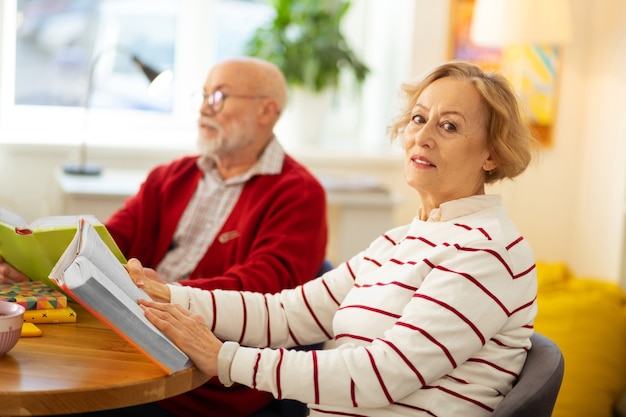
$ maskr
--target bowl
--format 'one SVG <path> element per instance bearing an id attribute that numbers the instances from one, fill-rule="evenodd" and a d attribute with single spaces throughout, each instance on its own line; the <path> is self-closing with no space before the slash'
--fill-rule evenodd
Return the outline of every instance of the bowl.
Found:
<path id="1" fill-rule="evenodd" d="M 20 337 L 23 324 L 25 309 L 24 307 L 13 302 L 3 301 L 0 300 L 0 358 L 8 352 L 16 345 Z"/>

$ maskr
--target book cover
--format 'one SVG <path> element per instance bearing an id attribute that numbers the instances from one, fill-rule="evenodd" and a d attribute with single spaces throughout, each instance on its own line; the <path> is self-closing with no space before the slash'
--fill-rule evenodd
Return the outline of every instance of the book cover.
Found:
<path id="1" fill-rule="evenodd" d="M 27 310 L 24 315 L 24 322 L 43 324 L 73 323 L 77 321 L 77 313 L 70 307 L 63 308 L 31 310 Z"/>
<path id="2" fill-rule="evenodd" d="M 8 263 L 29 277 L 32 281 L 40 281 L 51 287 L 56 286 L 48 277 L 50 272 L 76 233 L 78 222 L 82 218 L 92 224 L 109 248 L 120 262 L 127 262 L 106 228 L 95 216 L 57 216 L 45 217 L 28 224 L 19 214 L 0 208 L 0 256 Z"/>
<path id="3" fill-rule="evenodd" d="M 26 310 L 51 309 L 59 309 L 67 307 L 67 296 L 56 289 L 51 287 L 40 281 L 34 281 L 30 282 L 24 282 L 0 284 L 0 300 L 14 302 L 23 306 Z"/>
<path id="4" fill-rule="evenodd" d="M 134 284 L 124 267 L 103 241 L 92 225 L 87 222 L 80 222 L 74 238 L 52 270 L 50 278 L 73 298 L 90 312 L 149 358 L 169 374 L 186 368 L 192 365 L 188 357 L 165 335 L 146 319 L 143 311 L 137 302 L 138 298 L 151 299 L 148 295 Z"/>

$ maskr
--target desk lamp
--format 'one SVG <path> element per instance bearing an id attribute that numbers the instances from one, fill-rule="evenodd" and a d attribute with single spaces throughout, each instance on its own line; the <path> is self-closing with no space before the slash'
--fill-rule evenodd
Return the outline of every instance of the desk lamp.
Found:
<path id="1" fill-rule="evenodd" d="M 71 163 L 63 165 L 63 172 L 72 175 L 82 175 L 95 176 L 100 175 L 102 170 L 99 165 L 87 162 L 87 133 L 85 128 L 85 133 L 81 142 L 79 152 L 79 159 L 77 163 Z M 162 81 L 168 83 L 172 76 L 171 71 L 164 71 L 160 73 L 139 59 L 136 55 L 122 49 L 121 52 L 125 53 L 140 70 L 149 82 L 151 87 Z M 93 85 L 95 70 L 101 57 L 106 53 L 112 51 L 107 49 L 99 53 L 92 61 L 88 77 L 86 93 L 84 98 L 83 105 L 85 112 L 89 111 L 92 96 L 94 89 Z M 114 50 L 120 51 L 118 47 Z"/>

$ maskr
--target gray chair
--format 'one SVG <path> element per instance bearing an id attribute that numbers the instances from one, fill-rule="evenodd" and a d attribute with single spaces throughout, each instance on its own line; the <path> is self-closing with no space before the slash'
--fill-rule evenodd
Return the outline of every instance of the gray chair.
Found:
<path id="1" fill-rule="evenodd" d="M 531 338 L 532 345 L 523 368 L 513 388 L 505 397 L 495 409 L 491 417 L 551 417 L 562 381 L 564 373 L 564 359 L 560 348 L 551 340 L 545 336 L 535 332 Z"/>

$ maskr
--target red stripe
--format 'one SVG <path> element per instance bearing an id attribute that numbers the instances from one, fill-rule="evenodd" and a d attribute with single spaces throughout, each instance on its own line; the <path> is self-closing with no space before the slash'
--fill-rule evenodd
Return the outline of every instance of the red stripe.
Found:
<path id="1" fill-rule="evenodd" d="M 301 344 L 298 339 L 292 331 L 290 328 L 288 331 L 290 336 L 294 342 L 296 346 L 302 345 Z"/>
<path id="2" fill-rule="evenodd" d="M 515 240 L 508 245 L 506 247 L 507 250 L 509 250 L 520 242 L 524 240 L 523 236 L 521 236 Z"/>
<path id="3" fill-rule="evenodd" d="M 364 257 L 363 260 L 368 261 L 375 264 L 376 266 L 380 267 L 381 265 L 382 264 L 378 261 L 368 257 Z"/>
<path id="4" fill-rule="evenodd" d="M 512 315 L 533 305 L 537 297 L 535 295 L 535 298 L 527 303 L 522 305 L 516 309 L 514 309 L 511 313 Z"/>
<path id="5" fill-rule="evenodd" d="M 314 402 L 315 404 L 319 404 L 320 399 L 319 376 L 318 363 L 317 358 L 317 354 L 315 350 L 312 350 L 313 371 L 314 387 Z"/>
<path id="6" fill-rule="evenodd" d="M 395 405 L 408 408 L 411 409 L 416 410 L 427 413 L 429 415 L 434 417 L 438 417 L 436 415 L 429 411 L 420 407 L 415 406 L 407 404 L 399 403 L 394 403 L 394 405 Z"/>
<path id="7" fill-rule="evenodd" d="M 468 319 L 457 310 L 449 305 L 438 300 L 421 293 L 415 293 L 414 297 L 423 299 L 428 300 L 437 304 L 454 313 L 458 317 L 466 323 L 474 332 L 477 336 L 481 342 L 481 345 L 484 345 L 486 342 L 484 336 L 480 332 L 478 328 Z"/>
<path id="8" fill-rule="evenodd" d="M 213 291 L 209 291 L 212 301 L 212 306 L 213 320 L 211 324 L 211 329 L 214 333 L 216 327 L 217 315 L 217 311 L 215 295 L 214 295 Z"/>
<path id="9" fill-rule="evenodd" d="M 436 247 L 437 245 L 433 242 L 423 237 L 418 237 L 409 235 L 404 238 L 407 240 L 418 240 L 432 247 Z"/>
<path id="10" fill-rule="evenodd" d="M 353 280 L 356 279 L 356 276 L 354 272 L 349 263 L 350 262 L 345 262 L 345 264 Z"/>
<path id="11" fill-rule="evenodd" d="M 446 375 L 446 378 L 453 380 L 461 384 L 465 384 L 465 385 L 469 384 L 468 381 L 464 380 L 461 379 L 450 375 Z"/>
<path id="12" fill-rule="evenodd" d="M 396 318 L 396 319 L 400 317 L 400 315 L 382 310 L 363 305 L 346 305 L 348 306 L 343 306 L 338 309 L 338 311 L 341 310 L 352 308 L 354 308 L 366 310 L 384 315 L 391 317 Z"/>
<path id="13" fill-rule="evenodd" d="M 413 265 L 417 265 L 417 262 L 415 261 L 408 261 L 404 262 L 394 258 L 392 258 L 388 261 L 399 265 L 406 265 L 404 264 Z"/>
<path id="14" fill-rule="evenodd" d="M 345 333 L 343 333 L 335 335 L 335 340 L 337 340 L 341 338 L 349 338 L 363 341 L 371 343 L 373 339 L 358 335 Z"/>
<path id="15" fill-rule="evenodd" d="M 238 341 L 238 343 L 242 343 L 242 341 L 244 337 L 247 326 L 247 308 L 243 294 L 243 293 L 240 292 L 239 294 L 241 298 L 242 302 L 242 310 L 243 318 L 242 329 L 240 337 Z"/>
<path id="16" fill-rule="evenodd" d="M 439 386 L 435 388 L 439 390 L 447 393 L 458 398 L 474 404 L 490 412 L 493 412 L 493 408 L 489 407 L 486 405 L 476 400 L 459 394 L 459 393 L 455 392 L 443 387 Z"/>
<path id="17" fill-rule="evenodd" d="M 487 361 L 483 359 L 475 358 L 468 358 L 467 362 L 470 362 L 481 363 L 491 367 L 499 371 L 513 376 L 517 378 L 518 374 L 509 370 L 503 368 L 491 362 Z"/>
<path id="18" fill-rule="evenodd" d="M 455 248 L 460 251 L 473 252 L 481 252 L 489 254 L 496 258 L 503 266 L 507 271 L 509 275 L 513 278 L 514 276 L 513 270 L 511 268 L 501 256 L 499 253 L 491 249 L 477 248 L 462 247 L 458 244 L 454 244 Z"/>
<path id="19" fill-rule="evenodd" d="M 283 360 L 284 355 L 284 351 L 283 347 L 278 349 L 280 356 L 276 369 L 276 375 L 277 395 L 276 397 L 279 401 L 282 397 L 281 378 L 281 372 L 280 372 Z"/>
<path id="20" fill-rule="evenodd" d="M 445 354 L 452 366 L 455 368 L 458 366 L 456 362 L 447 348 L 447 347 L 437 340 L 423 329 L 417 327 L 405 322 L 396 322 L 397 325 L 406 327 L 413 330 L 417 331 L 433 343 L 437 345 Z"/>
<path id="21" fill-rule="evenodd" d="M 336 304 L 337 306 L 341 304 L 340 303 L 334 295 L 333 295 L 324 278 L 320 278 L 322 279 L 322 283 L 328 294 Z"/>
<path id="22" fill-rule="evenodd" d="M 267 341 L 267 346 L 271 346 L 271 326 L 269 325 L 270 321 L 270 314 L 267 297 L 264 297 L 264 302 L 267 315 L 267 335 L 266 333 Z"/>
<path id="23" fill-rule="evenodd" d="M 404 283 L 396 281 L 391 281 L 393 282 L 382 282 L 384 283 L 379 282 L 374 284 L 355 284 L 356 289 L 357 288 L 367 288 L 377 286 L 383 287 L 385 286 L 392 285 L 400 287 L 408 290 L 415 291 L 419 288 L 418 287 L 412 286 L 410 286 Z"/>
<path id="24" fill-rule="evenodd" d="M 531 272 L 531 271 L 535 269 L 536 265 L 534 264 L 526 270 L 514 276 L 513 275 L 513 279 L 516 279 L 524 276 Z"/>
<path id="25" fill-rule="evenodd" d="M 470 231 L 473 229 L 469 226 L 464 224 L 455 223 L 454 225 L 458 227 L 464 228 L 466 230 Z"/>
<path id="26" fill-rule="evenodd" d="M 422 237 L 420 237 L 417 239 L 424 243 L 432 247 L 436 247 L 437 245 L 435 243 L 428 240 Z"/>
<path id="27" fill-rule="evenodd" d="M 481 227 L 479 227 L 475 229 L 472 227 L 468 225 L 456 223 L 455 226 L 460 227 L 468 231 L 477 230 L 482 234 L 489 240 L 493 240 L 492 239 L 485 229 L 484 229 Z"/>
<path id="28" fill-rule="evenodd" d="M 396 242 L 387 235 L 385 234 L 384 233 L 383 237 L 395 246 L 396 244 Z"/>
<path id="29" fill-rule="evenodd" d="M 415 374 L 420 381 L 421 385 L 425 385 L 426 383 L 425 379 L 423 377 L 419 371 L 408 359 L 394 344 L 389 341 L 385 339 L 377 339 L 389 345 L 401 358 L 407 365 Z"/>
<path id="30" fill-rule="evenodd" d="M 332 337 L 326 330 L 315 314 L 309 303 L 305 293 L 304 290 L 304 286 L 300 286 L 302 296 L 306 306 L 311 316 L 314 320 L 318 326 L 324 333 L 329 340 L 333 338 Z"/>
<path id="31" fill-rule="evenodd" d="M 492 240 L 492 238 L 490 236 L 483 228 L 480 227 L 476 230 L 479 230 L 488 240 Z"/>
<path id="32" fill-rule="evenodd" d="M 358 407 L 358 402 L 356 401 L 355 384 L 353 379 L 351 379 L 350 384 L 350 393 L 352 401 L 352 405 L 354 408 Z"/>
<path id="33" fill-rule="evenodd" d="M 370 362 L 378 380 L 379 384 L 387 399 L 389 403 L 393 403 L 393 399 L 390 395 L 388 391 L 377 367 L 374 359 L 371 353 L 367 348 L 366 351 L 370 360 Z"/>
<path id="34" fill-rule="evenodd" d="M 261 357 L 260 351 L 258 351 L 256 359 L 255 364 L 253 368 L 253 379 L 252 388 L 255 388 L 256 390 L 257 384 L 257 378 L 259 366 L 260 361 Z"/>

